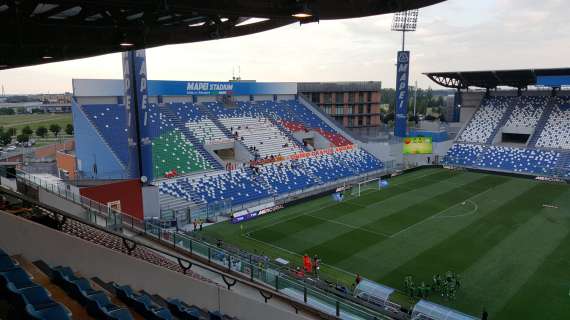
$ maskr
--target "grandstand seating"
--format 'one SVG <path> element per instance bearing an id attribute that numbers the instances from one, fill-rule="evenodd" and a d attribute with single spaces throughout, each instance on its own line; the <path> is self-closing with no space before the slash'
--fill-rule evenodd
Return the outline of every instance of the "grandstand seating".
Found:
<path id="1" fill-rule="evenodd" d="M 86 116 L 92 123 L 109 147 L 121 162 L 123 165 L 127 165 L 129 156 L 128 151 L 127 129 L 125 128 L 126 120 L 124 106 L 120 105 L 83 105 L 81 108 Z"/>
<path id="2" fill-rule="evenodd" d="M 129 253 L 129 249 L 125 245 L 121 238 L 98 230 L 87 225 L 68 219 L 67 219 L 61 230 L 64 232 L 87 241 L 100 245 L 113 250 L 125 253 Z M 145 248 L 138 246 L 130 252 L 130 255 L 134 257 L 148 262 L 180 273 L 184 273 L 189 276 L 204 281 L 209 281 L 209 280 L 190 271 L 183 272 L 185 271 L 177 264 Z"/>
<path id="3" fill-rule="evenodd" d="M 445 156 L 444 163 L 451 165 L 468 166 L 473 166 L 476 162 L 478 158 L 481 154 L 484 148 L 484 147 L 480 145 L 462 144 L 454 144 Z"/>
<path id="4" fill-rule="evenodd" d="M 556 166 L 560 157 L 560 153 L 555 151 L 550 151 L 530 149 L 495 146 L 489 146 L 477 162 L 478 167 L 509 171 L 519 173 L 523 173 L 543 175 L 551 175 L 553 170 Z"/>
<path id="5" fill-rule="evenodd" d="M 564 149 L 570 149 L 570 136 L 569 132 L 570 124 L 570 98 L 566 97 L 560 97 L 555 99 L 552 112 L 546 123 L 544 128 L 541 132 L 536 145 L 538 147 Z"/>
<path id="6" fill-rule="evenodd" d="M 457 140 L 459 142 L 482 143 L 486 143 L 493 137 L 493 133 L 497 130 L 500 123 L 507 112 L 511 104 L 517 98 L 509 97 L 493 97 L 484 100 L 479 110 L 474 115 Z"/>
<path id="7" fill-rule="evenodd" d="M 272 122 L 265 118 L 239 117 L 233 117 L 231 118 L 221 118 L 220 120 L 224 126 L 234 132 L 236 138 L 243 142 L 250 150 L 256 150 L 261 158 L 281 155 L 286 156 L 304 151 L 299 146 L 276 127 Z"/>
<path id="8" fill-rule="evenodd" d="M 161 177 L 175 169 L 178 174 L 187 174 L 193 172 L 205 170 L 214 168 L 211 164 L 177 128 L 173 130 L 163 134 L 159 137 L 153 140 L 153 164 L 156 177 Z"/>
<path id="9" fill-rule="evenodd" d="M 322 155 L 315 157 L 267 164 L 260 167 L 259 174 L 248 168 L 243 168 L 230 172 L 207 174 L 200 176 L 187 177 L 160 183 L 160 192 L 187 199 L 189 201 L 211 203 L 219 201 L 230 201 L 234 205 L 241 204 L 304 189 L 345 178 L 359 175 L 378 170 L 383 169 L 383 163 L 364 150 L 358 149 L 348 151 Z"/>
<path id="10" fill-rule="evenodd" d="M 447 154 L 444 159 L 444 164 L 473 167 L 485 169 L 492 169 L 520 173 L 543 175 L 552 175 L 558 165 L 562 155 L 560 152 L 548 150 L 531 149 L 497 146 L 488 146 L 464 144 L 454 144 Z"/>
<path id="11" fill-rule="evenodd" d="M 21 316 L 17 318 L 26 319 L 61 320 L 71 319 L 71 312 L 61 304 L 53 300 L 49 292 L 42 286 L 32 281 L 32 279 L 25 270 L 18 265 L 6 254 L 0 250 L 0 293 L 7 298 L 10 303 Z"/>
<path id="12" fill-rule="evenodd" d="M 541 116 L 549 102 L 550 99 L 547 97 L 535 96 L 537 97 L 530 96 L 518 98 L 520 101 L 518 106 L 514 109 L 505 126 L 513 128 L 535 128 Z"/>

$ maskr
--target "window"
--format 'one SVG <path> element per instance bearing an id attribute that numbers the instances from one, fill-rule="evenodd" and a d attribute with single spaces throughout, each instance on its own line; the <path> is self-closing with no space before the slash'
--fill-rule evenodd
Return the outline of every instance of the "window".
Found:
<path id="1" fill-rule="evenodd" d="M 372 92 L 367 92 L 367 102 L 371 102 L 372 98 Z"/>
<path id="2" fill-rule="evenodd" d="M 359 97 L 358 101 L 360 102 L 364 102 L 364 92 L 359 92 Z"/>
<path id="3" fill-rule="evenodd" d="M 353 127 L 354 125 L 354 119 L 353 117 L 349 117 L 348 120 L 348 127 Z"/>
<path id="4" fill-rule="evenodd" d="M 327 104 L 331 104 L 332 102 L 332 94 L 330 93 L 325 93 L 324 96 L 324 103 Z"/>
<path id="5" fill-rule="evenodd" d="M 344 93 L 337 92 L 335 95 L 335 102 L 338 104 L 343 104 L 344 102 Z"/>
<path id="6" fill-rule="evenodd" d="M 347 110 L 347 114 L 350 115 L 354 114 L 353 113 L 353 108 L 351 107 L 350 106 Z"/>
<path id="7" fill-rule="evenodd" d="M 368 126 L 370 126 L 371 122 L 371 118 L 372 117 L 369 116 L 365 117 L 365 124 Z"/>
<path id="8" fill-rule="evenodd" d="M 318 104 L 320 101 L 320 93 L 313 93 L 311 96 L 311 101 L 316 104 Z"/>
<path id="9" fill-rule="evenodd" d="M 362 114 L 364 113 L 364 106 L 365 105 L 361 104 L 359 106 L 359 112 L 357 113 Z"/>
<path id="10" fill-rule="evenodd" d="M 355 101 L 355 92 L 349 92 L 349 101 L 347 102 L 351 103 L 354 103 Z"/>
<path id="11" fill-rule="evenodd" d="M 371 109 L 371 104 L 367 104 L 366 113 L 369 114 L 372 112 Z"/>
<path id="12" fill-rule="evenodd" d="M 343 111 L 344 108 L 341 106 L 336 106 L 336 115 L 343 115 L 344 111 L 343 113 L 344 109 Z"/>
<path id="13" fill-rule="evenodd" d="M 325 109 L 325 113 L 329 114 L 330 116 L 332 113 L 332 107 L 330 106 L 325 106 L 324 109 Z"/>
<path id="14" fill-rule="evenodd" d="M 358 117 L 358 125 L 361 126 L 363 125 L 363 118 L 365 117 Z"/>

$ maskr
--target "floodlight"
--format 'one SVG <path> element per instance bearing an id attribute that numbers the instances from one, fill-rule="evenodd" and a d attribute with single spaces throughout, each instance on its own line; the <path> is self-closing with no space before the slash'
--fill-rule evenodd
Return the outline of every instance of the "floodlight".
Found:
<path id="1" fill-rule="evenodd" d="M 418 8 L 413 10 L 411 10 L 395 13 L 394 16 L 392 26 L 392 31 L 411 32 L 416 31 L 418 19 L 419 12 Z"/>

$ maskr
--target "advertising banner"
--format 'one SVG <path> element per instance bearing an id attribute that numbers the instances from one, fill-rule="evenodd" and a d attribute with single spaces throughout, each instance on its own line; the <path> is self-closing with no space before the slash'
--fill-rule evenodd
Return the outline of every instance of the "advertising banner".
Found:
<path id="1" fill-rule="evenodd" d="M 397 69 L 396 92 L 395 121 L 394 135 L 400 137 L 405 137 L 407 130 L 408 110 L 409 88 L 409 77 L 410 55 L 410 51 L 399 51 L 397 59 Z"/>
<path id="2" fill-rule="evenodd" d="M 148 88 L 146 64 L 146 55 L 145 50 L 137 50 L 123 53 L 124 101 L 127 118 L 127 126 L 129 153 L 129 161 L 128 165 L 129 175 L 132 178 L 139 178 L 141 175 L 146 177 L 149 182 L 153 179 L 152 150 L 152 146 L 150 137 L 159 130 L 158 124 L 153 125 L 148 119 L 149 115 Z M 140 143 L 140 156 L 139 154 L 138 145 Z"/>
<path id="3" fill-rule="evenodd" d="M 416 154 L 433 154 L 433 141 L 431 137 L 408 137 L 404 139 L 403 150 L 403 154 L 411 155 Z"/>

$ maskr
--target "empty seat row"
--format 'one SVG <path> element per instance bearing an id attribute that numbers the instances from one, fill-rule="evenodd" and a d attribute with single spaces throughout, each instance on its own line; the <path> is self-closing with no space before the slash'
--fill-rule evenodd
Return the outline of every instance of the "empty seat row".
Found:
<path id="1" fill-rule="evenodd" d="M 7 255 L 4 251 L 0 250 L 0 296 L 6 298 L 22 316 L 18 318 L 27 319 L 60 320 L 71 319 L 71 313 L 66 307 L 52 299 L 50 293 L 43 287 L 32 281 L 31 277 Z"/>

